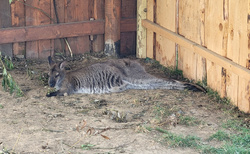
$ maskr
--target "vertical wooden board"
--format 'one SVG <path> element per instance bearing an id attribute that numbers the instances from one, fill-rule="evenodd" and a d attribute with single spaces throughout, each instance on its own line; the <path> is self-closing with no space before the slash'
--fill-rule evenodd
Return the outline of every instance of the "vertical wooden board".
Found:
<path id="1" fill-rule="evenodd" d="M 37 16 L 38 10 L 35 9 L 30 7 L 26 7 L 25 10 L 25 16 L 26 16 L 25 18 L 26 26 L 34 26 L 38 25 L 38 21 Z M 38 41 L 29 41 L 27 42 L 26 43 L 26 58 L 38 58 Z M 39 2 L 38 0 L 26 0 L 26 4 L 36 7 L 40 7 L 38 6 Z"/>
<path id="2" fill-rule="evenodd" d="M 122 9 L 121 13 L 121 17 L 124 18 L 129 18 L 136 17 L 137 9 L 136 11 L 137 7 L 136 8 L 137 1 L 135 0 L 120 0 L 122 1 L 121 5 L 122 3 L 121 8 L 122 6 L 121 10 Z"/>
<path id="3" fill-rule="evenodd" d="M 179 1 L 179 34 L 184 36 L 184 37 L 193 41 L 201 45 L 204 45 L 204 8 L 205 0 L 196 0 L 192 1 Z M 206 73 L 204 59 L 200 56 L 193 52 L 193 51 L 185 49 L 184 47 L 180 47 L 179 50 L 178 54 L 179 62 L 179 69 L 183 70 L 184 76 L 195 80 L 203 80 L 205 77 Z"/>
<path id="4" fill-rule="evenodd" d="M 11 12 L 10 8 L 9 1 L 5 0 L 1 0 L 3 1 L 0 1 L 1 5 L 0 3 L 0 28 L 4 28 L 11 27 Z M 12 45 L 11 43 L 9 44 L 4 44 L 0 45 L 0 50 L 2 54 L 8 56 L 12 57 L 13 53 L 12 52 Z"/>
<path id="5" fill-rule="evenodd" d="M 92 17 L 96 20 L 103 20 L 105 16 L 104 15 L 104 0 L 94 0 L 93 8 L 93 12 Z M 104 35 L 96 35 L 96 36 L 93 41 L 92 46 L 92 50 L 95 52 L 99 52 L 104 50 Z"/>
<path id="6" fill-rule="evenodd" d="M 245 65 L 244 65 L 247 59 L 247 54 L 248 53 L 244 52 L 248 50 L 248 37 L 246 31 L 247 33 L 247 21 L 246 19 L 248 15 L 248 8 L 247 1 L 229 1 L 229 18 L 228 35 L 227 58 L 228 58 L 237 63 L 239 63 L 240 57 L 244 57 L 244 61 L 243 66 L 247 66 Z M 234 104 L 237 105 L 238 99 L 238 90 L 239 90 L 244 93 L 241 89 L 238 88 L 239 80 L 239 76 L 236 74 L 227 71 L 226 90 L 227 96 L 231 99 Z"/>
<path id="7" fill-rule="evenodd" d="M 53 5 L 53 0 L 51 0 L 51 17 L 56 20 L 55 11 L 54 7 L 56 7 L 56 9 L 58 17 L 58 23 L 64 23 L 65 21 L 64 14 L 65 16 L 65 1 L 59 0 L 55 0 L 56 6 Z M 66 48 L 64 39 L 55 39 L 53 44 L 53 40 L 51 43 L 52 47 L 54 43 L 54 48 L 51 49 L 54 49 L 54 52 L 64 53 L 65 48 Z"/>
<path id="8" fill-rule="evenodd" d="M 135 32 L 129 32 L 125 33 L 121 33 L 121 42 L 124 42 L 122 43 L 121 44 L 121 57 L 125 56 L 134 55 L 135 55 L 136 48 L 135 47 L 136 39 L 135 41 L 136 36 Z"/>
<path id="9" fill-rule="evenodd" d="M 243 78 L 239 78 L 239 86 L 238 101 L 238 108 L 242 111 L 247 112 L 245 113 L 250 113 L 250 80 L 247 80 Z"/>
<path id="10" fill-rule="evenodd" d="M 73 22 L 80 21 L 89 20 L 89 0 L 81 1 L 83 0 L 67 0 L 66 9 L 67 19 L 66 17 L 66 22 Z M 90 47 L 89 36 L 81 36 L 83 37 L 68 38 L 68 41 L 72 50 L 73 54 L 82 54 L 82 53 L 90 51 Z"/>
<path id="11" fill-rule="evenodd" d="M 137 37 L 136 41 L 137 39 L 136 52 L 136 56 L 139 58 L 146 58 L 146 30 L 142 25 L 141 23 L 142 19 L 146 19 L 146 13 L 144 9 L 147 7 L 147 4 L 145 0 L 138 0 L 137 3 Z"/>
<path id="12" fill-rule="evenodd" d="M 136 51 L 136 42 L 135 44 L 136 38 L 136 33 L 134 32 L 122 32 L 120 38 L 121 36 L 120 52 L 122 57 L 123 56 L 134 55 L 136 54 L 135 49 Z M 136 18 L 136 12 L 137 14 L 136 8 L 137 10 L 137 5 L 136 7 L 137 1 L 135 0 L 121 0 L 121 17 L 122 19 L 129 18 Z"/>
<path id="13" fill-rule="evenodd" d="M 152 30 L 148 29 L 147 30 L 147 44 L 146 49 L 147 51 L 146 56 L 150 58 L 154 58 L 154 32 Z M 155 4 L 155 0 L 148 0 L 147 3 L 147 20 L 154 22 L 154 18 Z"/>
<path id="14" fill-rule="evenodd" d="M 239 31 L 240 35 L 238 34 L 241 40 L 239 43 L 240 45 L 240 51 L 239 60 L 239 64 L 245 67 L 250 68 L 250 21 L 249 17 L 250 13 L 250 0 L 246 1 L 248 2 L 244 1 L 239 3 L 243 3 L 244 2 L 246 4 L 241 4 L 243 8 L 240 9 L 245 9 L 245 10 L 240 10 L 242 11 L 240 17 L 242 19 L 243 23 L 241 31 L 240 32 Z M 238 108 L 243 111 L 249 113 L 250 113 L 250 79 L 247 80 L 240 77 L 239 76 L 239 81 L 238 100 Z M 246 18 L 248 19 L 247 26 L 247 32 L 245 32 L 245 24 Z M 247 6 L 248 13 L 247 17 L 245 14 L 246 7 Z M 247 33 L 247 39 L 245 38 Z M 241 27 L 240 25 L 236 25 Z"/>
<path id="15" fill-rule="evenodd" d="M 23 4 L 18 1 L 15 1 L 11 3 L 11 11 L 12 23 L 12 27 L 20 27 L 25 26 L 25 12 L 24 8 L 25 10 L 24 4 Z M 22 43 L 13 43 L 13 55 L 25 55 L 25 42 L 20 42 Z M 24 0 L 22 0 L 20 1 L 24 3 Z"/>
<path id="16" fill-rule="evenodd" d="M 226 25 L 225 27 L 226 20 L 225 15 L 223 11 L 224 9 L 223 1 L 211 0 L 206 0 L 205 6 L 205 46 L 209 49 L 223 56 L 227 55 L 226 54 L 226 49 L 224 39 L 225 32 L 227 32 L 225 29 Z M 222 67 L 217 65 L 212 62 L 208 60 L 207 61 L 207 82 L 210 87 L 215 90 L 223 97 L 225 96 L 225 77 L 221 76 L 225 74 L 223 74 Z"/>
<path id="17" fill-rule="evenodd" d="M 51 44 L 51 40 L 39 40 L 38 49 L 38 57 L 43 59 L 46 58 L 51 55 L 51 51 L 53 51 Z M 38 8 L 42 9 L 45 12 L 49 15 L 51 14 L 51 0 L 39 0 L 38 4 Z M 50 20 L 50 18 L 45 15 L 40 11 L 38 12 L 36 17 L 38 21 L 37 22 L 38 25 L 47 25 L 54 22 Z"/>
<path id="18" fill-rule="evenodd" d="M 121 36 L 121 53 L 125 55 L 127 53 L 128 55 L 135 54 L 136 43 L 131 41 L 135 41 L 136 35 L 136 33 L 134 32 L 128 32 L 126 33 L 122 33 Z M 121 0 L 121 18 L 136 18 L 137 14 L 137 1 L 135 0 Z M 128 51 L 125 50 L 128 49 Z"/>
<path id="19" fill-rule="evenodd" d="M 177 30 L 175 30 L 176 26 L 176 0 L 168 0 L 162 1 L 158 0 L 157 2 L 156 0 L 156 23 L 174 32 Z M 175 43 L 160 35 L 161 34 L 156 34 L 156 60 L 160 61 L 161 64 L 167 66 L 175 66 L 176 57 Z"/>

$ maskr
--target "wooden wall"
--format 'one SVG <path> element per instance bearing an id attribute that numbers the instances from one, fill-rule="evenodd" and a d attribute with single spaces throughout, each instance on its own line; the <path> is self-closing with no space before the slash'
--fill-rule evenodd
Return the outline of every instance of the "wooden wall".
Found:
<path id="1" fill-rule="evenodd" d="M 176 66 L 183 71 L 185 77 L 197 81 L 206 80 L 209 87 L 219 92 L 222 97 L 228 97 L 241 111 L 250 112 L 250 43 L 250 25 L 249 21 L 250 11 L 250 0 L 242 1 L 216 0 L 190 0 L 186 1 L 176 0 L 147 0 L 147 16 L 140 24 L 147 29 L 147 37 L 145 41 L 147 48 L 145 52 L 147 57 L 154 58 L 166 66 Z M 137 12 L 140 14 L 145 12 Z"/>
<path id="2" fill-rule="evenodd" d="M 98 52 L 104 50 L 104 37 L 105 31 L 100 34 L 100 29 L 98 35 L 90 35 L 93 31 L 92 29 L 101 27 L 91 27 L 91 23 L 83 28 L 89 28 L 84 31 L 89 31 L 89 35 L 82 35 L 79 32 L 79 25 L 66 30 L 53 32 L 54 37 L 48 34 L 48 38 L 54 38 L 52 39 L 46 39 L 45 33 L 49 33 L 41 29 L 37 29 L 37 40 L 34 36 L 30 37 L 30 33 L 23 31 L 29 31 L 30 27 L 40 27 L 48 25 L 67 23 L 83 23 L 92 20 L 105 21 L 105 0 L 28 0 L 13 0 L 10 5 L 11 11 L 11 18 L 6 17 L 2 17 L 1 20 L 11 19 L 12 27 L 25 27 L 21 34 L 25 36 L 22 42 L 14 38 L 9 40 L 9 42 L 13 42 L 13 51 L 7 51 L 7 53 L 17 55 L 22 55 L 27 58 L 45 58 L 49 55 L 53 55 L 56 52 L 70 54 L 69 49 L 61 35 L 64 35 L 64 31 L 71 31 L 71 33 L 76 35 L 74 37 L 70 36 L 72 34 L 65 34 L 68 42 L 74 54 L 79 54 L 87 52 Z M 125 55 L 135 55 L 135 51 L 136 45 L 135 41 L 136 33 L 136 0 L 119 0 L 121 5 L 120 7 L 121 15 L 121 25 L 120 50 L 121 56 Z M 0 29 L 0 35 L 7 37 L 11 37 L 10 34 L 15 35 L 15 33 L 8 33 L 4 31 L 6 29 Z M 3 2 L 10 2 L 7 0 L 2 0 L 0 5 L 3 6 Z M 0 40 L 0 44 L 8 42 L 4 40 Z M 55 10 L 56 10 L 58 18 L 56 17 Z M 22 31 L 19 29 L 13 29 L 13 31 L 17 30 Z M 41 35 L 44 39 L 39 39 Z M 9 6 L 5 4 L 5 8 Z M 53 6 L 55 1 L 55 7 Z M 15 37 L 20 37 L 20 35 Z"/>

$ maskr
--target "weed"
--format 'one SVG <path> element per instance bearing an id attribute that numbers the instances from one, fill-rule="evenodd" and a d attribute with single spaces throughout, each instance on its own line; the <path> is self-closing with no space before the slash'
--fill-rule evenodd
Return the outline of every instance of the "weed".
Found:
<path id="1" fill-rule="evenodd" d="M 3 87 L 5 91 L 9 91 L 10 95 L 11 94 L 14 92 L 16 92 L 17 96 L 19 97 L 23 96 L 23 92 L 22 91 L 15 81 L 14 80 L 10 73 L 6 70 L 11 70 L 15 67 L 14 66 L 11 59 L 6 57 L 4 59 L 1 55 L 1 51 L 0 54 L 0 60 L 3 67 L 3 69 L 2 76 L 3 74 L 2 87 Z"/>
<path id="2" fill-rule="evenodd" d="M 3 109 L 4 108 L 2 104 L 0 104 L 0 109 Z"/>

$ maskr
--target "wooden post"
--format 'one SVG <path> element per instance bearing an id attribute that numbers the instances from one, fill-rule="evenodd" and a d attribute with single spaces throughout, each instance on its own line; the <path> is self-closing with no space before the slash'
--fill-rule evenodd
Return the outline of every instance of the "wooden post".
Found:
<path id="1" fill-rule="evenodd" d="M 11 27 L 11 16 L 10 5 L 8 0 L 0 0 L 0 28 L 4 28 Z M 12 57 L 12 44 L 10 43 L 11 44 L 6 44 L 0 45 L 0 50 L 2 53 L 4 55 Z"/>
<path id="2" fill-rule="evenodd" d="M 145 0 L 137 0 L 137 45 L 136 56 L 139 58 L 146 58 L 146 40 L 147 42 L 146 35 L 146 30 L 142 25 L 141 23 L 142 19 L 146 19 L 147 13 L 146 14 L 147 10 L 146 12 L 147 6 L 147 1 Z"/>
<path id="3" fill-rule="evenodd" d="M 112 56 L 119 57 L 120 53 L 120 29 L 121 11 L 121 0 L 105 0 L 105 47 L 104 51 L 106 55 Z"/>

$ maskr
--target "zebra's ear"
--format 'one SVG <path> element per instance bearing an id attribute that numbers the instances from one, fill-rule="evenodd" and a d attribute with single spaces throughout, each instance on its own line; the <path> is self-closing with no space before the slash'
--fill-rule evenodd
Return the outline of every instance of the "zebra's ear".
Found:
<path id="1" fill-rule="evenodd" d="M 62 70 L 64 70 L 66 65 L 68 64 L 66 63 L 68 62 L 64 61 L 59 64 L 59 68 Z"/>
<path id="2" fill-rule="evenodd" d="M 53 61 L 51 56 L 49 56 L 48 59 L 49 66 L 51 66 L 55 64 L 55 62 Z"/>

